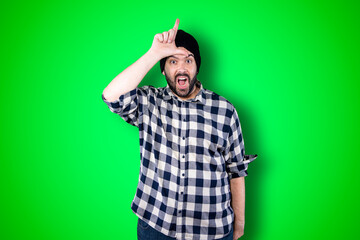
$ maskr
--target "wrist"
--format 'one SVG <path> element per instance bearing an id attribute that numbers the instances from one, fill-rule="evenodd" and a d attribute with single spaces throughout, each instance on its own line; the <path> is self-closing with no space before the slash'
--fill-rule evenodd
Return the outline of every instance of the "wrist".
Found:
<path id="1" fill-rule="evenodd" d="M 236 217 L 235 215 L 234 222 L 236 224 L 244 224 L 245 222 L 245 221 L 244 217 Z"/>
<path id="2" fill-rule="evenodd" d="M 159 51 L 154 50 L 156 49 L 150 48 L 146 54 L 147 55 L 152 59 L 156 60 L 156 62 L 160 61 L 163 57 L 157 52 Z"/>

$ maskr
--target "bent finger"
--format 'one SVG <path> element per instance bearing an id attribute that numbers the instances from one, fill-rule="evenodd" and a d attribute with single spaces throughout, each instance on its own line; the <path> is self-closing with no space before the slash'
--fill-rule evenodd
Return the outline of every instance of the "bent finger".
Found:
<path id="1" fill-rule="evenodd" d="M 168 34 L 169 36 L 168 32 L 163 32 L 163 34 L 162 34 L 164 39 L 164 43 L 166 43 L 168 40 Z"/>
<path id="2" fill-rule="evenodd" d="M 169 35 L 168 43 L 172 43 L 170 42 L 174 41 L 174 37 L 175 33 L 173 29 L 171 29 L 168 31 Z"/>
<path id="3" fill-rule="evenodd" d="M 156 34 L 155 37 L 159 42 L 163 42 L 163 38 L 162 34 Z"/>

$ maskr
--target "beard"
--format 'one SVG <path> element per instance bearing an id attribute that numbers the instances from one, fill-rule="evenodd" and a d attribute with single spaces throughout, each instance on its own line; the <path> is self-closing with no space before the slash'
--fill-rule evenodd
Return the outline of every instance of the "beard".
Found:
<path id="1" fill-rule="evenodd" d="M 192 92 L 197 81 L 197 75 L 195 75 L 191 80 L 190 77 L 188 74 L 179 74 L 175 75 L 174 79 L 173 79 L 166 74 L 166 71 L 165 73 L 165 77 L 170 89 L 178 96 L 182 98 L 185 98 L 189 96 Z M 176 79 L 180 76 L 182 76 L 187 77 L 187 78 L 189 82 L 189 86 L 185 89 L 178 89 L 177 87 L 177 83 Z"/>

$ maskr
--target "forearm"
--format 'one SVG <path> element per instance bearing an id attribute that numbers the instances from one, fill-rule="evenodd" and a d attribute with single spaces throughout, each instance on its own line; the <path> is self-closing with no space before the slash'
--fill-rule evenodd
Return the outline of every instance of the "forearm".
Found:
<path id="1" fill-rule="evenodd" d="M 179 23 L 179 19 L 177 19 L 173 28 L 166 32 L 160 33 L 155 35 L 152 45 L 149 51 L 146 53 L 134 63 L 127 68 L 112 80 L 106 88 L 104 89 L 103 94 L 106 100 L 111 101 L 117 100 L 120 96 L 136 88 L 151 68 L 159 61 L 163 58 L 169 56 L 179 54 L 188 56 L 188 51 L 177 48 L 175 44 L 175 39 L 178 28 Z"/>
<path id="2" fill-rule="evenodd" d="M 235 219 L 235 224 L 244 224 L 245 222 L 245 182 L 244 177 L 239 177 L 230 180 L 230 185 L 232 198 L 231 203 L 232 207 L 234 211 Z"/>
<path id="3" fill-rule="evenodd" d="M 136 88 L 151 68 L 160 60 L 158 54 L 155 54 L 151 49 L 147 52 L 134 63 L 127 68 L 114 78 L 104 90 L 103 92 L 105 99 L 109 101 L 113 101 L 117 99 L 122 95 Z"/>

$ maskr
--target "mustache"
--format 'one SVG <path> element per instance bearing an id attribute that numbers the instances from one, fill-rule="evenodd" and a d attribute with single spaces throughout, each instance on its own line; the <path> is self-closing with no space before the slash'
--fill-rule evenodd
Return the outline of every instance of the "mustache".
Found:
<path id="1" fill-rule="evenodd" d="M 179 74 L 175 75 L 175 79 L 178 77 L 188 77 L 186 78 L 190 79 L 190 76 L 189 75 L 185 73 L 186 74 Z"/>

